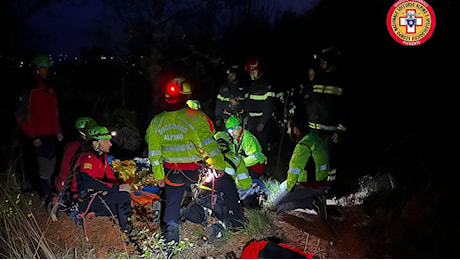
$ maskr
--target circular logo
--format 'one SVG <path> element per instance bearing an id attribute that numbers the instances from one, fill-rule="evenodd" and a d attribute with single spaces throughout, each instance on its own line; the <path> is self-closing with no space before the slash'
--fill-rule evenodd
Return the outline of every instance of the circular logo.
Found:
<path id="1" fill-rule="evenodd" d="M 429 4 L 422 0 L 399 0 L 392 5 L 387 15 L 387 28 L 391 36 L 400 44 L 408 46 L 414 46 L 422 44 L 430 38 L 435 28 L 435 23 L 436 23 L 434 11 Z"/>

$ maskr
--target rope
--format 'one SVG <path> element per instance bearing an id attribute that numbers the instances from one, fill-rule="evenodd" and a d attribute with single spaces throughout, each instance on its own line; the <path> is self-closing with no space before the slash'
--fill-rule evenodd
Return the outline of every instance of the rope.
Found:
<path id="1" fill-rule="evenodd" d="M 77 215 L 77 218 L 81 218 L 83 221 L 83 227 L 85 235 L 86 242 L 87 241 L 89 241 L 88 234 L 87 236 L 86 221 L 85 216 L 88 212 L 92 203 L 96 197 L 98 193 L 102 193 L 104 191 L 98 191 L 92 194 L 91 193 L 91 198 L 92 197 L 85 212 L 81 213 Z"/>
<path id="2" fill-rule="evenodd" d="M 214 209 L 214 193 L 215 189 L 214 188 L 215 179 L 213 176 L 212 180 L 212 184 L 211 199 L 211 207 L 213 211 Z"/>

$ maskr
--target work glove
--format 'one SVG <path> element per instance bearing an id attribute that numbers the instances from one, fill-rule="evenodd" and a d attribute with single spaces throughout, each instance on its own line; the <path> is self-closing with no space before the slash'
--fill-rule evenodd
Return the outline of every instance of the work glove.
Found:
<path id="1" fill-rule="evenodd" d="M 282 193 L 283 192 L 287 191 L 287 180 L 283 181 L 280 185 L 280 189 Z"/>
<path id="2" fill-rule="evenodd" d="M 120 184 L 119 187 L 119 191 L 131 192 L 131 189 L 129 184 Z"/>
<path id="3" fill-rule="evenodd" d="M 328 172 L 327 182 L 328 181 L 335 181 L 336 177 L 336 169 L 334 169 Z"/>

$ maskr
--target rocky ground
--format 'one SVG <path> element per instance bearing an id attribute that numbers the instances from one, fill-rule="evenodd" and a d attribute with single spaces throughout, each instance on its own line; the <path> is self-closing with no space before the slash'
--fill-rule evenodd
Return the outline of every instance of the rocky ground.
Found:
<path id="1" fill-rule="evenodd" d="M 345 186 L 349 189 L 336 199 L 335 205 L 328 205 L 329 218 L 326 222 L 316 216 L 294 211 L 276 215 L 273 225 L 266 228 L 266 234 L 260 234 L 257 238 L 276 237 L 279 241 L 315 255 L 320 258 L 350 259 L 357 258 L 459 258 L 456 252 L 457 240 L 460 230 L 457 224 L 459 215 L 455 209 L 457 204 L 453 192 L 457 182 L 453 179 L 455 175 L 448 163 L 455 160 L 446 160 L 449 156 L 429 157 L 419 153 L 425 146 L 401 142 L 391 147 L 380 156 L 381 162 L 370 177 L 357 179 L 355 175 L 344 173 L 341 177 L 350 176 L 354 184 Z M 51 241 L 57 258 L 140 258 L 140 254 L 129 244 L 122 243 L 117 223 L 107 217 L 88 217 L 86 222 L 88 239 L 86 242 L 84 230 L 77 227 L 68 215 L 62 214 L 56 222 L 52 222 L 40 201 L 35 196 L 31 208 L 46 238 Z M 187 221 L 181 227 L 181 237 L 186 238 L 193 246 L 180 253 L 180 258 L 240 258 L 244 245 L 254 237 L 249 237 L 243 232 L 232 234 L 233 240 L 223 237 L 218 239 L 214 244 L 196 245 L 203 228 Z M 155 231 L 158 227 L 151 222 L 149 208 L 135 210 L 135 225 L 139 229 L 144 227 Z M 429 150 L 444 151 L 433 147 Z M 281 165 L 280 169 L 284 169 L 285 165 Z M 440 146 L 434 143 L 434 147 Z"/>
<path id="2" fill-rule="evenodd" d="M 358 231 L 367 224 L 368 218 L 362 211 L 362 207 L 358 206 L 348 208 L 329 206 L 329 211 L 335 213 L 339 208 L 342 218 L 331 216 L 328 221 L 323 221 L 320 217 L 300 212 L 292 211 L 287 213 L 276 215 L 274 225 L 268 234 L 279 239 L 279 241 L 307 252 L 312 253 L 321 258 L 368 258 L 369 254 L 367 244 L 363 234 Z M 67 214 L 61 214 L 55 223 L 51 220 L 39 200 L 33 199 L 32 210 L 45 236 L 56 247 L 57 257 L 64 258 L 116 258 L 126 251 L 131 258 L 138 253 L 132 248 L 132 244 L 123 244 L 117 223 L 109 217 L 96 217 L 89 215 L 86 222 L 88 241 L 86 241 L 84 229 L 77 227 L 74 221 Z M 181 253 L 181 258 L 240 258 L 244 245 L 252 238 L 239 234 L 239 242 L 222 244 L 218 240 L 213 244 L 206 244 L 202 246 L 194 246 Z M 137 228 L 145 227 L 151 230 L 159 228 L 151 222 L 149 207 L 135 209 L 135 224 Z M 181 227 L 181 236 L 186 237 L 194 243 L 198 239 L 200 227 L 187 221 Z"/>

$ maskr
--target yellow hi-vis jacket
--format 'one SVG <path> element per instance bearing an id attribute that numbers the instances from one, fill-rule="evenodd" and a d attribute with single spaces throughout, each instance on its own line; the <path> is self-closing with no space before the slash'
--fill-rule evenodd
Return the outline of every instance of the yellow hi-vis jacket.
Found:
<path id="1" fill-rule="evenodd" d="M 311 183 L 324 181 L 328 178 L 329 164 L 329 155 L 326 143 L 316 134 L 311 132 L 306 135 L 297 143 L 295 147 L 289 163 L 289 168 L 287 174 L 287 178 L 286 182 L 288 191 L 291 191 L 297 182 L 305 182 Z"/>
<path id="2" fill-rule="evenodd" d="M 265 163 L 267 157 L 262 153 L 262 148 L 256 136 L 248 130 L 243 130 L 243 133 L 239 140 L 235 140 L 235 145 L 238 149 L 237 153 L 243 155 L 243 159 L 247 168 L 258 163 Z"/>
<path id="3" fill-rule="evenodd" d="M 225 159 L 224 157 L 226 167 L 225 168 L 225 172 L 230 175 L 234 179 L 235 183 L 239 188 L 244 189 L 248 189 L 252 183 L 252 179 L 245 164 L 241 155 L 236 154 L 231 151 L 227 151 L 229 152 L 224 153 Z"/>
<path id="4" fill-rule="evenodd" d="M 217 143 L 214 138 L 214 127 L 212 122 L 206 114 L 200 110 L 191 109 L 186 107 L 175 111 L 165 111 L 155 116 L 147 129 L 148 149 L 149 151 L 148 156 L 151 162 L 153 172 L 156 179 L 161 180 L 165 177 L 163 162 L 174 163 L 194 163 L 202 160 L 212 164 L 217 170 L 224 170 L 225 164 L 223 155 L 218 148 Z M 208 156 L 211 160 L 207 160 Z"/>

